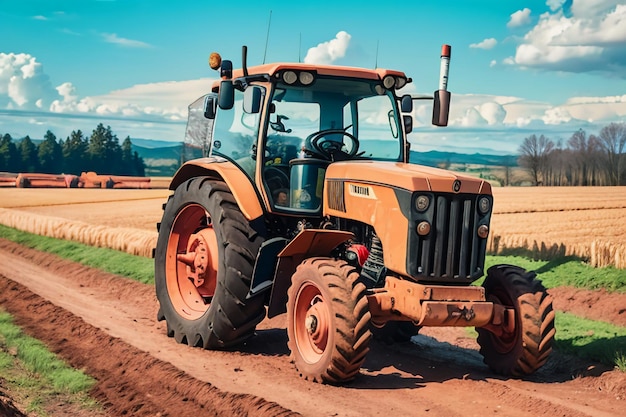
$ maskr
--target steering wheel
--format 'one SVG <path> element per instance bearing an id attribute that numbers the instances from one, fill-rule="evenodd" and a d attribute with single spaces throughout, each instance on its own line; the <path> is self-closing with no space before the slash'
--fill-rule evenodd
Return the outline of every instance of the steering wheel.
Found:
<path id="1" fill-rule="evenodd" d="M 357 153 L 359 146 L 359 141 L 355 136 L 342 129 L 329 129 L 319 131 L 308 136 L 305 141 L 305 144 L 310 144 L 313 152 L 329 160 L 346 159 L 354 157 Z M 347 152 L 343 150 L 344 147 L 343 138 L 342 141 L 330 140 L 325 140 L 325 136 L 336 134 L 349 138 L 352 143 L 351 149 Z"/>
<path id="2" fill-rule="evenodd" d="M 269 165 L 264 167 L 264 174 L 268 187 L 272 190 L 283 188 L 289 189 L 290 185 L 290 181 L 288 176 L 283 169 L 278 167 Z"/>

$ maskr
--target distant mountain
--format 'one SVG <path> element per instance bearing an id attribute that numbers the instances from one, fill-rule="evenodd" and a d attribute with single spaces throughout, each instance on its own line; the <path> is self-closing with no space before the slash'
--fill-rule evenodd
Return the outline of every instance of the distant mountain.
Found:
<path id="1" fill-rule="evenodd" d="M 472 154 L 467 154 L 452 152 L 432 151 L 422 152 L 410 151 L 410 162 L 423 165 L 436 167 L 442 164 L 448 165 L 453 164 L 466 164 L 475 165 L 498 166 L 517 166 L 518 155 L 497 155 L 476 153 Z"/>
<path id="2" fill-rule="evenodd" d="M 133 142 L 132 147 L 133 151 L 136 151 L 139 155 L 141 157 L 145 159 L 173 159 L 180 162 L 181 153 L 182 149 L 182 144 L 177 144 L 173 146 L 171 142 L 167 142 L 169 146 L 155 147 L 149 147 L 137 145 Z"/>
<path id="3" fill-rule="evenodd" d="M 174 142 L 140 139 L 131 139 L 132 145 L 132 149 L 143 159 L 146 166 L 146 176 L 172 176 L 180 166 L 181 162 L 182 142 L 178 143 Z"/>
<path id="4" fill-rule="evenodd" d="M 146 175 L 157 176 L 170 176 L 174 174 L 180 165 L 181 161 L 182 142 L 174 142 L 144 139 L 131 139 L 133 146 L 133 150 L 137 152 L 139 156 L 143 158 L 147 166 Z M 419 152 L 415 151 L 410 151 L 410 162 L 428 166 L 436 167 L 444 165 L 449 166 L 453 164 L 493 166 L 517 166 L 517 155 L 498 155 L 478 153 L 468 154 L 454 152 L 438 151 Z"/>
<path id="5" fill-rule="evenodd" d="M 182 141 L 169 141 L 148 139 L 138 138 L 131 138 L 132 145 L 147 148 L 158 148 L 165 147 L 182 146 Z"/>

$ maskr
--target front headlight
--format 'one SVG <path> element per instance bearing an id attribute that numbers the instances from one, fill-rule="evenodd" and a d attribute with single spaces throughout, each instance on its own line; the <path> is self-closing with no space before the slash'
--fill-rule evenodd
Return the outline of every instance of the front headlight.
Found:
<path id="1" fill-rule="evenodd" d="M 388 75 L 383 78 L 383 85 L 386 89 L 390 89 L 394 87 L 396 82 L 395 77 L 391 76 L 392 75 Z"/>
<path id="2" fill-rule="evenodd" d="M 314 79 L 314 75 L 312 73 L 308 72 L 301 72 L 299 75 L 299 79 L 300 83 L 306 86 L 307 86 L 313 83 Z"/>
<path id="3" fill-rule="evenodd" d="M 491 201 L 488 197 L 484 196 L 483 196 L 478 199 L 478 209 L 480 213 L 480 214 L 484 215 L 491 211 Z"/>
<path id="4" fill-rule="evenodd" d="M 430 200 L 429 196 L 425 195 L 420 195 L 416 198 L 415 203 L 415 207 L 418 212 L 425 212 L 428 208 L 430 204 Z"/>
<path id="5" fill-rule="evenodd" d="M 283 80 L 285 83 L 290 85 L 295 83 L 296 82 L 298 78 L 297 74 L 293 71 L 285 71 L 283 75 Z"/>

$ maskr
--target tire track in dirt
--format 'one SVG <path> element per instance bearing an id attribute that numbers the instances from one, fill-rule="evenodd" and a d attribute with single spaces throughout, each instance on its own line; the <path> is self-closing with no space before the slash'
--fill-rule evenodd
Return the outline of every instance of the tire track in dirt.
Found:
<path id="1" fill-rule="evenodd" d="M 23 328 L 25 332 L 45 342 L 51 351 L 64 358 L 74 368 L 83 370 L 98 381 L 90 394 L 102 404 L 111 415 L 196 417 L 206 413 L 217 416 L 294 416 L 299 415 L 274 403 L 252 395 L 223 392 L 210 384 L 199 381 L 171 365 L 135 348 L 91 325 L 67 311 L 45 300 L 25 287 L 0 274 L 0 304 L 15 317 L 15 323 Z"/>

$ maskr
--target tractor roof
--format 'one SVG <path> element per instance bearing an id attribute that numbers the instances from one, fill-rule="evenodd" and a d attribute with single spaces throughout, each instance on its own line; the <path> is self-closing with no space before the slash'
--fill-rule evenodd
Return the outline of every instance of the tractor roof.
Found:
<path id="1" fill-rule="evenodd" d="M 319 75 L 323 75 L 343 77 L 349 77 L 376 80 L 381 80 L 387 75 L 391 75 L 403 78 L 408 79 L 404 72 L 400 71 L 380 68 L 372 69 L 345 66 L 325 65 L 317 65 L 301 63 L 291 63 L 286 62 L 282 63 L 274 63 L 248 67 L 248 75 L 252 75 L 267 74 L 271 77 L 280 71 L 288 70 L 305 71 L 314 71 Z M 239 68 L 233 70 L 232 78 L 235 79 L 244 76 L 243 69 Z M 218 87 L 219 81 L 216 81 L 212 87 Z"/>

